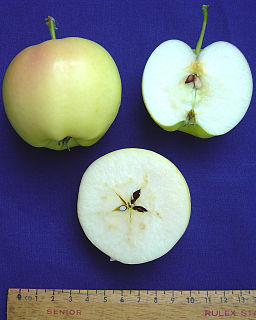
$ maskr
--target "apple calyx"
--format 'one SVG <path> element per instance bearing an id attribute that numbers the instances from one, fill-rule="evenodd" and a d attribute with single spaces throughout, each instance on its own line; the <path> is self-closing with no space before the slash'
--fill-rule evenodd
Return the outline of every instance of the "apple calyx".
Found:
<path id="1" fill-rule="evenodd" d="M 194 125 L 196 124 L 196 120 L 195 113 L 193 109 L 192 109 L 188 112 L 186 120 L 185 125 Z"/>
<path id="2" fill-rule="evenodd" d="M 120 199 L 123 203 L 122 205 L 113 210 L 114 211 L 124 212 L 125 211 L 128 209 L 131 209 L 140 212 L 147 212 L 148 210 L 142 206 L 140 206 L 134 205 L 136 201 L 140 196 L 141 190 L 139 189 L 140 190 L 136 190 L 133 194 L 130 202 L 126 202 L 117 192 L 116 194 Z"/>
<path id="3" fill-rule="evenodd" d="M 73 138 L 70 136 L 68 136 L 66 137 L 61 140 L 57 141 L 57 143 L 61 148 L 62 149 L 68 149 L 69 152 L 70 150 L 69 145 L 68 145 L 70 140 Z"/>
<path id="4" fill-rule="evenodd" d="M 47 16 L 49 17 L 45 18 L 46 25 L 48 26 L 50 33 L 52 41 L 53 40 L 57 39 L 56 38 L 55 32 L 56 28 L 55 23 L 55 19 L 51 16 Z"/>

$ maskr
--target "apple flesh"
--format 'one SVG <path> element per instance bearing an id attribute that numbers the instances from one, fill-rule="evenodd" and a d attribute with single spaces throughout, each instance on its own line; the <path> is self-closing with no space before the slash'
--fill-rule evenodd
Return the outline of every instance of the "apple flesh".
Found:
<path id="1" fill-rule="evenodd" d="M 116 117 L 121 102 L 121 82 L 118 70 L 114 61 L 108 52 L 100 45 L 92 41 L 80 38 L 70 37 L 71 38 L 49 40 L 37 45 L 29 47 L 20 52 L 11 62 L 4 77 L 2 95 L 7 116 L 13 127 L 24 140 L 35 147 L 46 147 L 51 149 L 60 150 L 80 145 L 85 146 L 92 145 L 103 136 Z"/>
<path id="2" fill-rule="evenodd" d="M 253 85 L 251 72 L 248 64 L 243 54 L 233 45 L 227 42 L 221 41 L 213 43 L 202 50 L 193 50 L 184 42 L 177 40 L 170 40 L 161 44 L 153 51 L 146 64 L 143 75 L 142 86 L 143 98 L 147 109 L 151 116 L 157 124 L 167 131 L 172 131 L 179 130 L 199 137 L 204 138 L 225 134 L 238 124 L 245 114 L 249 106 L 252 95 Z M 191 76 L 196 77 L 198 84 L 194 81 L 188 81 Z"/>
<path id="3" fill-rule="evenodd" d="M 88 167 L 83 176 L 80 185 L 77 206 L 79 221 L 87 237 L 96 247 L 115 260 L 127 264 L 137 264 L 147 262 L 158 258 L 165 254 L 173 247 L 183 234 L 188 224 L 190 216 L 190 193 L 186 182 L 181 173 L 174 164 L 164 157 L 154 152 L 142 149 L 128 148 L 112 152 L 96 160 Z"/>

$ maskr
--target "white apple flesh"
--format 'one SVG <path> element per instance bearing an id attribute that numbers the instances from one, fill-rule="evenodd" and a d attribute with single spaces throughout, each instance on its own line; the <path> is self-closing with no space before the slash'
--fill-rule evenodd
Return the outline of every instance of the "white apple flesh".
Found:
<path id="1" fill-rule="evenodd" d="M 190 195 L 186 181 L 176 166 L 163 156 L 148 150 L 132 148 L 114 151 L 94 161 L 85 172 L 82 178 L 79 190 L 77 209 L 80 223 L 88 239 L 99 249 L 113 259 L 128 264 L 137 264 L 147 262 L 158 258 L 165 254 L 173 247 L 183 234 L 188 224 L 190 216 Z"/>
<path id="2" fill-rule="evenodd" d="M 114 61 L 108 52 L 100 45 L 92 41 L 80 38 L 70 37 L 71 38 L 49 40 L 37 45 L 29 47 L 20 52 L 11 62 L 6 72 L 3 82 L 3 100 L 7 116 L 13 127 L 24 140 L 35 147 L 45 147 L 60 150 L 79 145 L 84 146 L 92 145 L 103 136 L 116 117 L 121 102 L 121 82 L 118 70 Z"/>
<path id="3" fill-rule="evenodd" d="M 251 99 L 253 87 L 252 75 L 248 64 L 243 54 L 233 45 L 227 42 L 221 41 L 213 43 L 202 50 L 193 50 L 184 42 L 177 40 L 170 40 L 161 44 L 153 51 L 146 64 L 143 75 L 142 86 L 143 98 L 148 111 L 157 124 L 167 131 L 180 130 L 202 138 L 225 134 L 238 124 L 245 114 L 249 106 Z M 196 76 L 200 84 L 196 86 L 194 82 L 186 83 L 187 78 L 192 75 Z"/>

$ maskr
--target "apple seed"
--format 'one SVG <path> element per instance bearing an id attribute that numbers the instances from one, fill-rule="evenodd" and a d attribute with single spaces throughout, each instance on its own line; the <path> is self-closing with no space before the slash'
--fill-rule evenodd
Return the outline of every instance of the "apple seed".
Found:
<path id="1" fill-rule="evenodd" d="M 194 82 L 195 76 L 194 74 L 190 74 L 186 79 L 185 84 L 188 83 Z"/>
<path id="2" fill-rule="evenodd" d="M 147 212 L 148 210 L 141 206 L 135 206 L 134 205 L 133 210 L 135 210 L 139 212 Z"/>
<path id="3" fill-rule="evenodd" d="M 190 83 L 192 86 L 192 88 L 196 88 L 197 89 L 201 88 L 202 84 L 202 83 L 199 76 L 196 74 L 191 74 L 186 78 L 185 83 L 185 84 Z"/>
<path id="4" fill-rule="evenodd" d="M 199 76 L 195 76 L 194 81 L 194 85 L 196 89 L 197 89 L 201 88 L 202 84 L 201 80 L 200 80 Z"/>
<path id="5" fill-rule="evenodd" d="M 134 204 L 136 201 L 140 196 L 140 191 L 142 190 L 138 189 L 140 190 L 135 191 L 132 196 L 131 203 L 132 204 Z"/>

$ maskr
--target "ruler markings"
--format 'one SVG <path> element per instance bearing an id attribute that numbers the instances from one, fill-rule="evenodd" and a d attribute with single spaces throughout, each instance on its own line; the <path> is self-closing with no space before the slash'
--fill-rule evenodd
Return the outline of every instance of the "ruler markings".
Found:
<path id="1" fill-rule="evenodd" d="M 18 319 L 27 320 L 34 318 L 40 320 L 48 319 L 47 313 L 56 312 L 56 319 L 65 319 L 70 317 L 61 317 L 61 314 L 65 312 L 78 312 L 85 313 L 87 309 L 94 313 L 97 308 L 90 309 L 95 303 L 103 313 L 101 305 L 108 305 L 108 312 L 117 312 L 117 315 L 121 316 L 121 311 L 126 309 L 120 309 L 118 306 L 124 305 L 135 314 L 131 314 L 136 317 L 139 309 L 135 306 L 140 306 L 145 312 L 145 317 L 141 316 L 139 319 L 156 319 L 158 315 L 168 309 L 168 316 L 171 310 L 166 308 L 174 308 L 173 318 L 162 318 L 165 319 L 203 319 L 216 317 L 220 320 L 222 316 L 227 318 L 235 315 L 237 320 L 239 319 L 248 320 L 256 318 L 256 290 L 182 290 L 180 291 L 174 290 L 94 290 L 32 289 L 17 288 L 19 289 L 9 289 L 7 310 L 9 315 L 8 320 L 14 320 Z M 18 315 L 19 308 L 23 308 L 28 316 L 33 310 L 34 314 L 27 318 L 11 317 L 12 313 L 16 310 Z M 40 311 L 41 305 L 44 313 L 44 317 L 37 317 L 36 312 Z M 78 313 L 76 319 L 88 320 Z M 166 306 L 164 309 L 155 309 L 159 307 L 163 308 L 164 304 Z M 84 299 L 84 295 L 88 296 L 88 300 Z M 91 320 L 98 319 L 92 316 Z"/>

